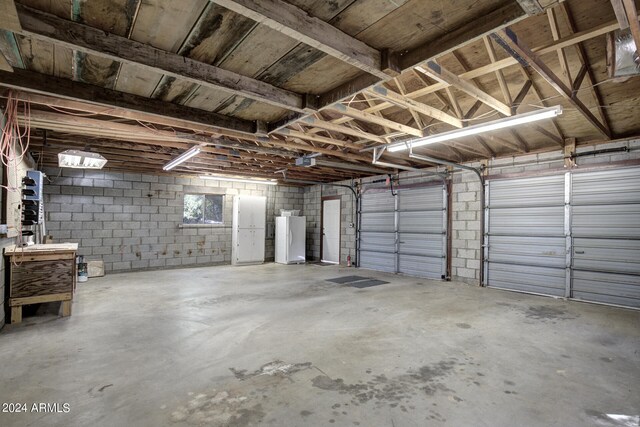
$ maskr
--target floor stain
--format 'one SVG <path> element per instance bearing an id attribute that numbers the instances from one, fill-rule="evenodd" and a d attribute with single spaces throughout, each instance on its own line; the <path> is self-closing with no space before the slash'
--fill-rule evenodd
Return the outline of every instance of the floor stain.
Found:
<path id="1" fill-rule="evenodd" d="M 456 323 L 456 326 L 463 329 L 467 329 L 471 328 L 471 325 L 470 325 L 466 323 Z"/>
<path id="2" fill-rule="evenodd" d="M 307 417 L 313 414 L 313 412 L 311 411 L 306 410 L 302 410 L 300 413 L 301 416 L 303 417 Z"/>
<path id="3" fill-rule="evenodd" d="M 541 305 L 539 306 L 530 306 L 525 313 L 526 317 L 531 319 L 544 321 L 549 320 L 561 320 L 574 319 L 575 317 L 569 314 L 566 310 L 560 308 L 549 306 L 545 306 Z"/>
<path id="4" fill-rule="evenodd" d="M 214 390 L 209 393 L 203 393 L 195 395 L 184 405 L 179 407 L 169 415 L 172 422 L 185 422 L 192 425 L 204 425 L 202 424 L 230 427 L 243 427 L 258 424 L 263 420 L 265 413 L 260 403 L 254 405 L 248 397 L 240 395 L 233 395 L 226 391 L 218 391 Z"/>
<path id="5" fill-rule="evenodd" d="M 229 368 L 236 378 L 240 380 L 245 380 L 254 377 L 264 375 L 286 377 L 302 370 L 309 369 L 312 365 L 310 362 L 294 364 L 288 363 L 278 360 L 267 363 L 254 372 L 247 373 L 247 370 L 240 370 L 233 368 Z"/>
<path id="6" fill-rule="evenodd" d="M 312 386 L 327 391 L 333 391 L 350 397 L 350 403 L 357 405 L 372 401 L 378 405 L 388 405 L 393 408 L 397 407 L 398 403 L 408 401 L 414 397 L 423 394 L 431 396 L 440 391 L 445 392 L 454 392 L 446 386 L 444 379 L 453 373 L 458 362 L 451 360 L 444 360 L 430 365 L 425 365 L 417 369 L 409 370 L 406 374 L 390 377 L 383 374 L 375 375 L 365 383 L 360 382 L 352 384 L 347 383 L 341 378 L 334 379 L 326 375 L 318 375 L 312 379 Z M 400 409 L 406 411 L 405 407 L 400 404 Z M 457 403 L 463 399 L 455 400 Z"/>

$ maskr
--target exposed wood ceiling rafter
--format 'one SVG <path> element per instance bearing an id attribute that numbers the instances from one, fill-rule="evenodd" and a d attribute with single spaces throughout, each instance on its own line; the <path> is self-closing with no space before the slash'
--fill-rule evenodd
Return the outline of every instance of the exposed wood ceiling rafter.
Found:
<path id="1" fill-rule="evenodd" d="M 300 112 L 308 112 L 309 106 L 305 105 L 302 95 L 277 87 L 265 82 L 248 77 L 169 52 L 85 25 L 63 19 L 24 6 L 18 5 L 18 11 L 22 28 L 20 33 L 44 41 L 127 64 L 134 65 L 155 72 L 182 79 L 203 86 L 241 96 L 278 107 Z"/>
<path id="2" fill-rule="evenodd" d="M 541 60 L 539 56 L 530 50 L 511 30 L 505 29 L 497 32 L 494 36 L 497 42 L 505 48 L 510 55 L 517 57 L 524 61 L 547 81 L 561 96 L 572 104 L 584 118 L 606 138 L 611 139 L 612 135 L 610 130 L 594 116 L 585 104 L 573 94 L 571 89 Z"/>
<path id="3" fill-rule="evenodd" d="M 224 7 L 293 38 L 336 58 L 382 79 L 388 78 L 388 74 L 382 70 L 382 53 L 355 38 L 348 35 L 330 24 L 310 15 L 299 8 L 282 0 L 210 0 Z"/>

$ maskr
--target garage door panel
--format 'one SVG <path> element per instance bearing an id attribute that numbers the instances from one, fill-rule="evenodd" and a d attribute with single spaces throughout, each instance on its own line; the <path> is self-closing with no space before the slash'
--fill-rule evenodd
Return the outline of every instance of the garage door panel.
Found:
<path id="1" fill-rule="evenodd" d="M 573 282 L 573 297 L 585 300 L 640 308 L 640 276 L 576 270 L 574 273 Z"/>
<path id="2" fill-rule="evenodd" d="M 446 264 L 443 260 L 446 254 L 446 211 L 444 207 L 445 193 L 443 185 L 435 185 L 431 182 L 425 186 L 397 189 L 395 197 L 389 190 L 374 189 L 363 193 L 360 206 L 359 263 L 361 267 L 385 271 L 402 273 L 421 277 L 440 278 L 446 272 Z"/>
<path id="3" fill-rule="evenodd" d="M 423 234 L 401 233 L 399 235 L 399 254 L 416 255 L 441 258 L 443 251 L 443 242 L 444 236 L 435 234 Z"/>
<path id="4" fill-rule="evenodd" d="M 575 236 L 616 237 L 628 238 L 629 237 L 640 238 L 640 204 L 623 204 L 619 205 L 593 205 L 573 206 L 572 233 Z M 640 182 L 636 185 L 640 186 Z"/>
<path id="5" fill-rule="evenodd" d="M 413 276 L 437 279 L 441 279 L 444 274 L 443 270 L 444 264 L 444 259 L 441 257 L 430 257 L 407 255 L 402 255 L 399 260 L 399 272 L 405 274 Z"/>
<path id="6" fill-rule="evenodd" d="M 564 296 L 565 292 L 565 269 L 561 269 L 533 266 L 525 266 L 513 264 L 490 263 L 489 278 L 492 287 L 496 287 L 520 291 L 537 293 L 556 296 Z"/>
<path id="7" fill-rule="evenodd" d="M 442 210 L 444 197 L 443 196 L 443 189 L 441 185 L 437 186 L 411 189 L 404 189 L 399 191 L 399 209 L 402 211 L 417 211 Z"/>
<path id="8" fill-rule="evenodd" d="M 361 199 L 361 205 L 360 207 L 362 212 L 372 212 L 389 211 L 393 212 L 395 209 L 395 198 L 392 196 L 390 191 L 379 192 L 377 191 L 367 191 Z"/>
<path id="9" fill-rule="evenodd" d="M 391 253 L 371 252 L 360 250 L 360 267 L 375 270 L 387 272 L 395 272 L 396 267 L 395 264 L 395 254 Z"/>
<path id="10" fill-rule="evenodd" d="M 584 173 L 577 173 L 573 175 L 572 194 L 572 205 L 586 205 L 603 204 L 612 205 L 626 203 L 635 203 L 640 204 L 640 168 L 627 168 L 623 169 Z"/>
<path id="11" fill-rule="evenodd" d="M 564 236 L 564 206 L 556 206 L 554 207 L 522 208 L 511 208 L 491 209 L 489 214 L 490 234 L 529 236 Z"/>
<path id="12" fill-rule="evenodd" d="M 564 175 L 508 180 L 502 180 L 490 181 L 490 208 L 513 207 L 533 207 L 563 205 L 564 201 Z"/>
<path id="13" fill-rule="evenodd" d="M 375 212 L 371 213 L 367 213 L 362 215 L 361 223 L 360 225 L 362 231 L 385 231 L 394 232 L 395 228 L 394 221 L 395 221 L 393 212 Z"/>
<path id="14" fill-rule="evenodd" d="M 443 210 L 437 211 L 399 212 L 399 222 L 398 229 L 400 232 L 440 234 L 444 232 L 443 215 Z"/>
<path id="15" fill-rule="evenodd" d="M 604 239 L 574 238 L 574 242 L 573 267 L 576 269 L 623 273 L 640 275 L 640 240 Z"/>
<path id="16" fill-rule="evenodd" d="M 382 233 L 366 232 L 362 232 L 360 238 L 361 239 L 360 246 L 361 250 L 368 251 L 377 251 L 388 252 L 392 253 L 395 252 L 395 233 Z"/>
<path id="17" fill-rule="evenodd" d="M 489 262 L 516 264 L 546 266 L 550 267 L 565 268 L 566 264 L 565 237 L 553 237 L 489 236 Z"/>

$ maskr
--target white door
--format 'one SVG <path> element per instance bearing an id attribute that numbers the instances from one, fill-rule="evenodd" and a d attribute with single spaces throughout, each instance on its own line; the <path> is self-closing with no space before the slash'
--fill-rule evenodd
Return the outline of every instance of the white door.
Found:
<path id="1" fill-rule="evenodd" d="M 323 201 L 322 232 L 322 254 L 321 258 L 322 262 L 335 263 L 339 263 L 340 241 L 340 214 L 341 200 L 337 199 L 333 200 L 327 200 Z"/>

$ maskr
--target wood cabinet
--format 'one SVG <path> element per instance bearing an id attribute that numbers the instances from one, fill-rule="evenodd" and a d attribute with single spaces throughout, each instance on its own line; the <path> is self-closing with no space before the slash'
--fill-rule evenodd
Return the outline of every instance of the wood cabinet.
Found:
<path id="1" fill-rule="evenodd" d="M 69 243 L 63 244 L 46 244 L 23 247 L 10 246 L 5 249 L 9 271 L 9 305 L 11 309 L 11 323 L 19 323 L 22 319 L 22 306 L 32 304 L 57 301 L 62 301 L 62 316 L 71 316 L 71 306 L 77 278 L 75 259 L 78 245 Z"/>

